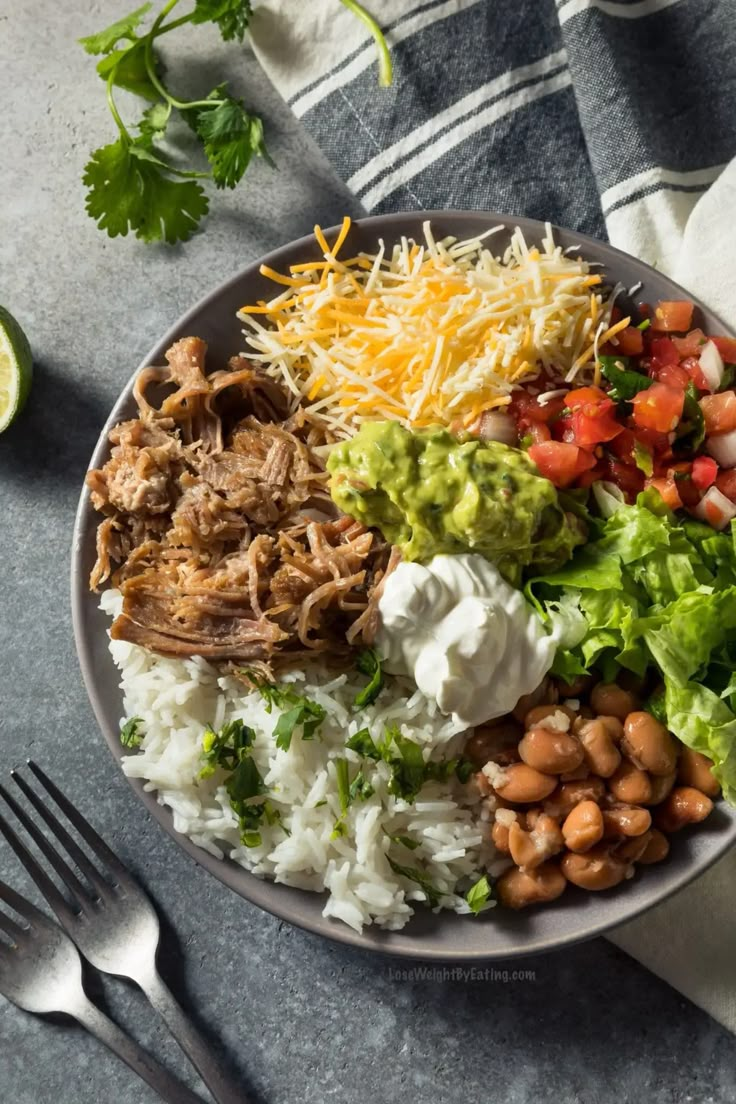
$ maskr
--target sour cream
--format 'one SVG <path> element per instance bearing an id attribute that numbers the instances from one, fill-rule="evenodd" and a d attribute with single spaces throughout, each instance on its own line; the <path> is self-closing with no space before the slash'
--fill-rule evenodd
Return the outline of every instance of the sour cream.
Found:
<path id="1" fill-rule="evenodd" d="M 511 712 L 521 696 L 536 689 L 552 665 L 557 643 L 519 591 L 508 584 L 493 565 L 479 554 L 441 555 L 434 556 L 426 565 L 403 561 L 388 578 L 379 604 L 380 626 L 375 642 L 389 673 L 411 676 L 425 695 L 436 700 L 439 709 L 458 723 L 473 726 Z"/>

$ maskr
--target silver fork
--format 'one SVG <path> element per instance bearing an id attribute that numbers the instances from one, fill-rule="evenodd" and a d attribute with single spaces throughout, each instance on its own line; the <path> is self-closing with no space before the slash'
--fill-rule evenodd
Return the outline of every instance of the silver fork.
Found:
<path id="1" fill-rule="evenodd" d="M 102 868 L 96 867 L 40 796 L 15 770 L 10 775 L 47 825 L 84 878 L 86 886 L 25 811 L 1 785 L 0 793 L 64 884 L 70 896 L 70 904 L 1 815 L 0 829 L 55 913 L 59 922 L 88 961 L 99 971 L 131 979 L 138 984 L 200 1074 L 218 1104 L 250 1104 L 245 1094 L 223 1073 L 203 1036 L 192 1024 L 160 976 L 155 962 L 160 938 L 159 919 L 149 899 L 97 832 L 37 765 L 28 760 L 30 770 L 89 847 Z"/>
<path id="2" fill-rule="evenodd" d="M 23 1010 L 38 1014 L 61 1012 L 70 1015 L 115 1053 L 170 1104 L 202 1104 L 202 1100 L 163 1067 L 88 1000 L 83 988 L 81 958 L 71 939 L 53 922 L 22 896 L 0 881 L 0 897 L 24 923 L 20 923 L 0 909 L 0 930 L 8 937 L 8 941 L 0 940 L 0 993 Z"/>

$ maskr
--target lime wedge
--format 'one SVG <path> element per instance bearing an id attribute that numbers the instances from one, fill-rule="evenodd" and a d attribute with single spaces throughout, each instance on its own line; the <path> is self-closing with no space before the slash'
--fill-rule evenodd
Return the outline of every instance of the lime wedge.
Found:
<path id="1" fill-rule="evenodd" d="M 21 410 L 29 394 L 32 378 L 32 354 L 27 337 L 14 317 L 4 308 L 0 306 L 0 434 L 12 423 Z"/>

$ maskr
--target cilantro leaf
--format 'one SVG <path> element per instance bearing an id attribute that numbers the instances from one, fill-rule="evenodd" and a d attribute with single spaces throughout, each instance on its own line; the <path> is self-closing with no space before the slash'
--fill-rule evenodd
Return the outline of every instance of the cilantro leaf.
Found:
<path id="1" fill-rule="evenodd" d="M 365 801 L 375 792 L 373 787 L 365 777 L 361 769 L 351 783 L 349 777 L 349 764 L 347 760 L 342 758 L 333 759 L 335 766 L 337 790 L 341 813 L 333 828 L 332 838 L 346 835 L 347 830 L 345 819 L 346 813 L 354 800 Z"/>
<path id="2" fill-rule="evenodd" d="M 253 156 L 260 156 L 273 164 L 266 150 L 261 119 L 247 111 L 243 102 L 223 93 L 221 87 L 211 94 L 210 98 L 221 97 L 221 101 L 211 108 L 201 107 L 194 112 L 194 129 L 204 143 L 205 154 L 212 168 L 214 182 L 218 188 L 234 188 L 244 174 Z"/>
<path id="3" fill-rule="evenodd" d="M 698 399 L 698 392 L 691 380 L 686 389 L 682 416 L 676 430 L 676 438 L 673 448 L 679 450 L 696 451 L 705 440 L 705 420 Z"/>
<path id="4" fill-rule="evenodd" d="M 133 717 L 126 720 L 122 726 L 119 735 L 120 743 L 124 746 L 130 748 L 135 748 L 139 747 L 143 739 L 143 735 L 139 730 L 139 726 L 143 723 L 141 717 Z"/>
<path id="5" fill-rule="evenodd" d="M 404 835 L 388 835 L 391 841 L 401 845 L 412 851 L 416 849 L 420 846 L 420 842 Z"/>
<path id="6" fill-rule="evenodd" d="M 442 893 L 433 884 L 430 879 L 424 871 L 418 868 L 413 868 L 402 866 L 390 858 L 388 860 L 393 871 L 397 874 L 417 883 L 425 894 L 428 903 L 431 908 L 437 907 L 439 903 Z"/>
<path id="7" fill-rule="evenodd" d="M 357 732 L 346 741 L 346 747 L 356 751 L 365 758 L 369 758 L 378 761 L 381 757 L 381 753 L 374 743 L 368 728 L 363 728 Z"/>
<path id="8" fill-rule="evenodd" d="M 350 802 L 349 777 L 349 765 L 347 760 L 342 758 L 334 759 L 338 797 L 341 811 L 343 815 L 347 812 Z"/>
<path id="9" fill-rule="evenodd" d="M 653 455 L 651 451 L 637 439 L 634 445 L 634 458 L 636 467 L 644 473 L 648 477 L 653 476 Z"/>
<path id="10" fill-rule="evenodd" d="M 724 373 L 717 391 L 722 392 L 732 388 L 733 386 L 736 375 L 736 365 L 727 362 L 724 367 Z"/>
<path id="11" fill-rule="evenodd" d="M 369 676 L 370 681 L 366 687 L 355 696 L 354 707 L 363 708 L 375 702 L 383 687 L 384 681 L 381 656 L 374 649 L 367 649 L 360 652 L 356 661 L 356 668 L 362 673 Z"/>
<path id="12" fill-rule="evenodd" d="M 245 668 L 243 672 L 255 689 L 259 692 L 266 702 L 266 710 L 270 713 L 274 706 L 286 710 L 279 719 L 274 729 L 277 747 L 285 751 L 289 749 L 295 729 L 301 725 L 303 741 L 313 739 L 318 732 L 327 715 L 325 708 L 285 686 L 279 686 L 259 677 L 257 673 Z"/>
<path id="13" fill-rule="evenodd" d="M 491 887 L 487 875 L 483 874 L 468 891 L 465 898 L 474 915 L 478 915 L 484 908 L 488 902 L 492 894 Z"/>
<path id="14" fill-rule="evenodd" d="M 205 729 L 202 745 L 205 765 L 200 772 L 200 778 L 210 777 L 218 767 L 231 771 L 241 762 L 242 754 L 251 747 L 255 739 L 255 731 L 238 719 L 224 724 L 218 733 L 208 725 Z"/>
<path id="15" fill-rule="evenodd" d="M 389 792 L 408 801 L 412 801 L 422 787 L 427 777 L 422 749 L 418 744 L 402 735 L 397 728 L 391 728 L 387 732 L 399 754 L 388 760 L 392 768 L 392 777 L 388 785 Z"/>
<path id="16" fill-rule="evenodd" d="M 432 780 L 446 782 L 454 773 L 461 782 L 466 782 L 474 770 L 473 764 L 466 760 L 455 758 L 439 762 L 435 761 L 425 762 L 421 746 L 401 734 L 398 726 L 387 726 L 384 741 L 377 746 L 367 728 L 361 729 L 346 741 L 346 746 L 366 758 L 376 761 L 383 760 L 391 767 L 392 775 L 388 785 L 389 792 L 408 801 L 412 801 L 425 783 Z"/>
<path id="17" fill-rule="evenodd" d="M 367 800 L 374 794 L 375 790 L 372 784 L 366 778 L 361 769 L 350 784 L 349 795 L 350 802 L 356 800 L 363 801 Z"/>
<path id="18" fill-rule="evenodd" d="M 126 16 L 115 22 L 102 31 L 82 38 L 78 40 L 88 54 L 94 55 L 110 53 L 120 39 L 126 38 L 131 40 L 135 38 L 135 32 L 144 17 L 151 8 L 151 3 L 147 2 Z"/>
<path id="19" fill-rule="evenodd" d="M 204 764 L 198 776 L 203 779 L 211 777 L 219 768 L 227 772 L 224 781 L 231 807 L 237 816 L 243 844 L 248 847 L 260 846 L 262 839 L 259 829 L 264 819 L 269 826 L 280 822 L 280 813 L 267 801 L 254 801 L 269 792 L 250 753 L 256 736 L 253 729 L 245 725 L 242 720 L 236 719 L 223 725 L 219 732 L 207 725 L 203 736 L 202 745 Z"/>
<path id="20" fill-rule="evenodd" d="M 234 39 L 242 42 L 252 14 L 252 8 L 250 0 L 196 0 L 196 5 L 191 20 L 194 24 L 209 22 L 213 22 L 219 27 L 222 38 L 226 41 Z"/>
<path id="21" fill-rule="evenodd" d="M 163 137 L 167 128 L 171 112 L 170 106 L 161 101 L 154 104 L 143 112 L 142 119 L 137 126 L 143 139 L 149 139 L 151 143 L 155 140 Z"/>
<path id="22" fill-rule="evenodd" d="M 166 164 L 159 159 L 151 160 L 144 147 L 122 139 L 96 150 L 85 168 L 83 180 L 88 189 L 86 203 L 87 211 L 110 237 L 125 236 L 132 230 L 138 238 L 147 242 L 164 241 L 172 243 L 189 239 L 208 209 L 208 201 L 201 187 L 193 181 L 176 181 L 165 175 Z"/>
<path id="23" fill-rule="evenodd" d="M 467 783 L 472 775 L 476 772 L 476 765 L 470 760 L 461 758 L 458 762 L 455 772 L 458 779 L 462 784 Z"/>
<path id="24" fill-rule="evenodd" d="M 99 61 L 96 68 L 100 77 L 106 82 L 111 78 L 114 85 L 124 89 L 151 101 L 159 100 L 160 93 L 151 81 L 146 65 L 145 54 L 145 41 L 141 39 L 135 41 L 132 46 L 112 51 Z M 160 63 L 155 59 L 156 70 L 160 71 Z"/>
<path id="25" fill-rule="evenodd" d="M 278 749 L 285 750 L 289 749 L 294 731 L 302 715 L 302 708 L 298 705 L 280 715 L 273 732 Z"/>
<path id="26" fill-rule="evenodd" d="M 629 358 L 601 355 L 597 358 L 603 375 L 612 385 L 609 393 L 611 398 L 618 401 L 631 399 L 639 392 L 652 386 L 655 381 L 641 372 L 629 370 Z"/>

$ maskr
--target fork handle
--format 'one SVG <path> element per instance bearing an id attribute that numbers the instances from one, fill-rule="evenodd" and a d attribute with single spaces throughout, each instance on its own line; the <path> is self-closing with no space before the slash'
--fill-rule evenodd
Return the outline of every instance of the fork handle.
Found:
<path id="1" fill-rule="evenodd" d="M 146 1051 L 90 1002 L 85 1000 L 72 1013 L 75 1019 L 120 1058 L 169 1104 L 203 1104 L 202 1099 L 161 1065 Z"/>
<path id="2" fill-rule="evenodd" d="M 177 1042 L 195 1067 L 218 1104 L 250 1104 L 248 1097 L 221 1069 L 210 1045 L 197 1029 L 181 1007 L 155 968 L 144 978 L 137 978 L 138 982 L 153 1007 L 163 1018 Z"/>

